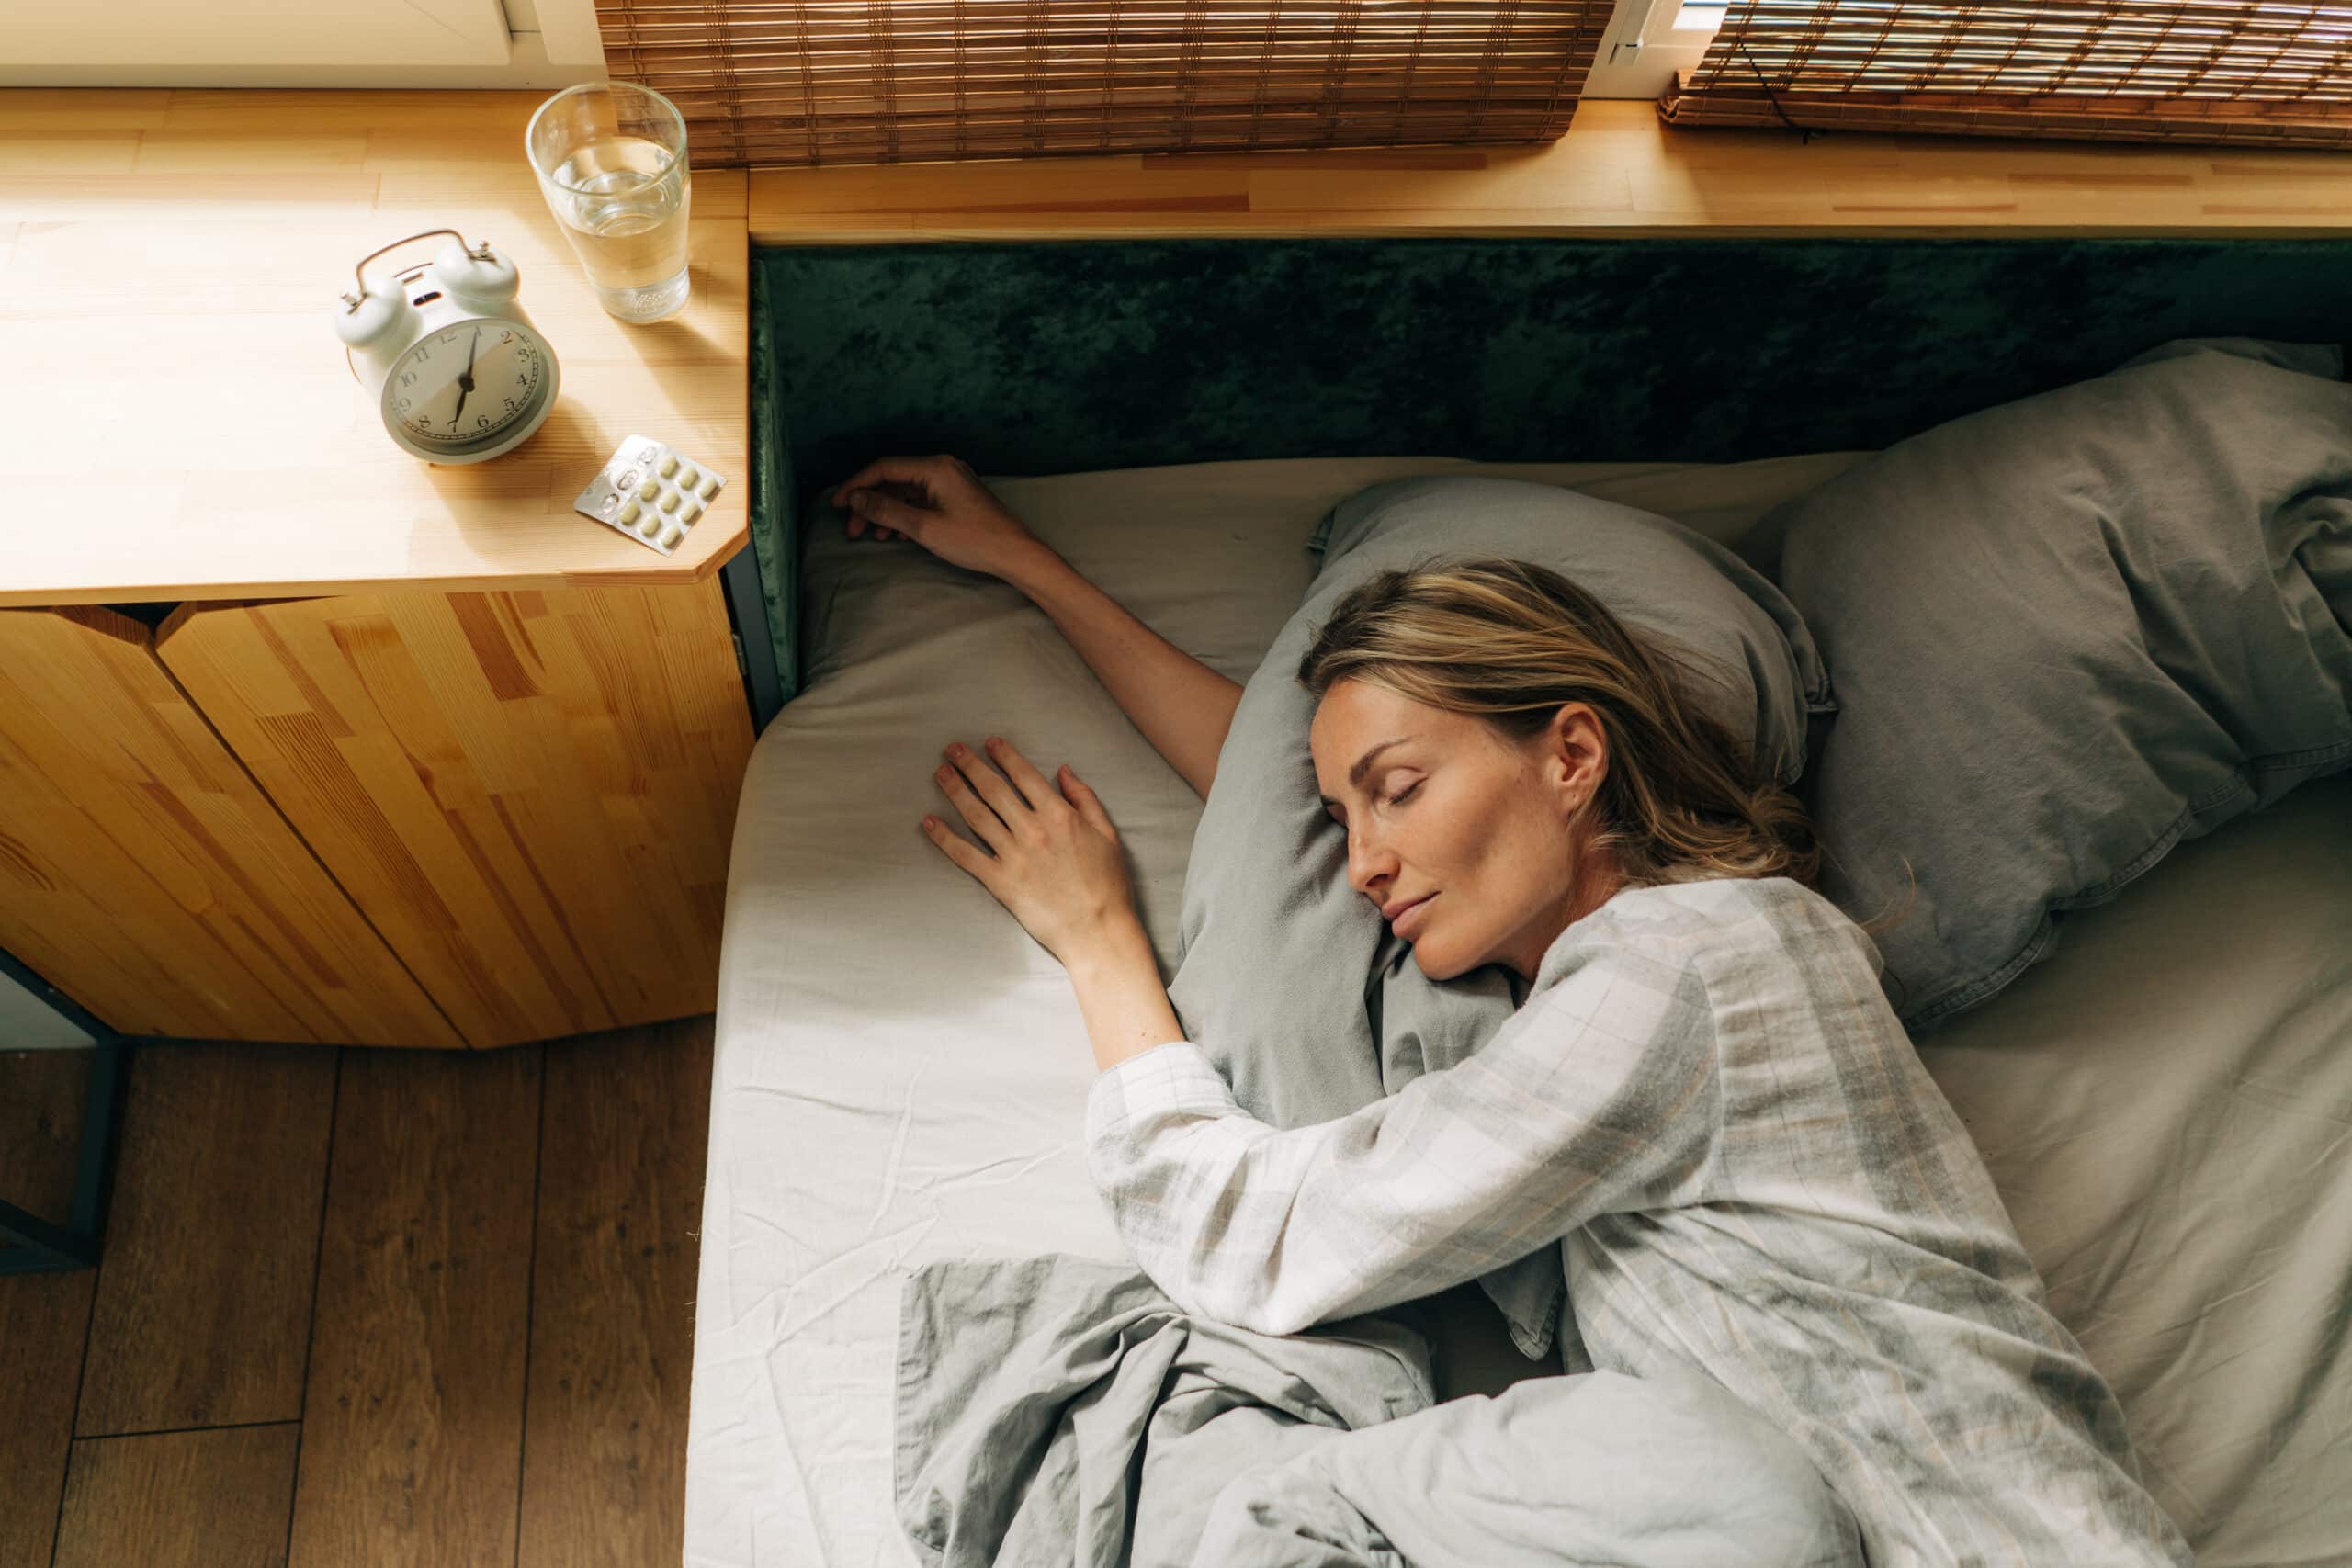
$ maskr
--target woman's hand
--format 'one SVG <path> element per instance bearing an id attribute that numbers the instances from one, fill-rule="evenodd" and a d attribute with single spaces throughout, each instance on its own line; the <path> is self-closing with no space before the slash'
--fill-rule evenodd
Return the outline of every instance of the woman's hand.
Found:
<path id="1" fill-rule="evenodd" d="M 949 746 L 935 779 L 988 852 L 973 847 L 934 816 L 922 818 L 923 831 L 956 865 L 973 876 L 1067 967 L 1076 970 L 1110 952 L 1131 953 L 1142 931 L 1117 834 L 1095 792 L 1065 765 L 1051 784 L 1009 743 L 990 737 L 987 750 L 1004 773 L 958 742 Z"/>
<path id="2" fill-rule="evenodd" d="M 831 491 L 830 500 L 852 512 L 845 532 L 854 539 L 870 531 L 880 541 L 905 536 L 942 559 L 965 569 L 1005 579 L 1042 547 L 1021 521 L 999 502 L 967 465 L 953 457 L 890 457 L 873 462 Z"/>

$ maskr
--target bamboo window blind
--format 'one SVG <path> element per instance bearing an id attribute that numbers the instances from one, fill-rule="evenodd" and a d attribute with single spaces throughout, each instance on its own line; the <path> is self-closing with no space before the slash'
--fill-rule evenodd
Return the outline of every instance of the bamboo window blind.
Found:
<path id="1" fill-rule="evenodd" d="M 1702 62 L 1667 95 L 1660 110 L 1671 125 L 1781 126 L 2114 140 L 2177 140 L 2332 146 L 2352 145 L 2352 5 L 2285 4 L 2280 0 L 2017 0 L 2007 5 L 1899 0 L 1733 0 Z"/>
<path id="2" fill-rule="evenodd" d="M 1566 130 L 1613 0 L 596 0 L 608 72 L 668 96 L 686 118 L 694 158 L 707 166 L 926 160 L 1150 151 L 1201 151 L 1550 140 Z"/>

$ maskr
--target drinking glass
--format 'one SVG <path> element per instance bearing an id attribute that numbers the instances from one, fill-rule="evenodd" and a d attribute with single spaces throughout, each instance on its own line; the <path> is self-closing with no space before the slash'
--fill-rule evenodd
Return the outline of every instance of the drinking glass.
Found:
<path id="1" fill-rule="evenodd" d="M 630 83 L 605 82 L 578 85 L 550 97 L 537 110 L 526 132 L 526 145 L 544 197 L 583 265 L 605 310 L 622 321 L 639 323 L 660 321 L 681 311 L 689 299 L 688 231 L 690 185 L 684 122 L 675 107 L 660 93 Z"/>

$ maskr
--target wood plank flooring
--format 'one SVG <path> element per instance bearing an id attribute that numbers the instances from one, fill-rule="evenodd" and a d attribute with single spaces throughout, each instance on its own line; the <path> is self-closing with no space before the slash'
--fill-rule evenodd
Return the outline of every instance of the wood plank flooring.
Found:
<path id="1" fill-rule="evenodd" d="M 57 1521 L 54 1501 L 62 1495 L 95 1281 L 91 1271 L 0 1277 L 0 1565 L 9 1568 L 48 1562 Z M 87 1053 L 79 1050 L 32 1052 L 0 1057 L 0 1191 L 17 1205 L 51 1219 L 66 1213 L 73 1190 L 75 1149 L 84 1106 Z"/>
<path id="2" fill-rule="evenodd" d="M 111 1564 L 337 1568 L 675 1564 L 682 1551 L 684 1443 L 711 1043 L 708 1018 L 482 1053 L 212 1046 L 149 1048 L 133 1055 L 106 1258 L 96 1272 L 0 1278 L 0 1568 Z M 70 1184 L 84 1054 L 7 1053 L 0 1041 L 0 1195 L 57 1210 Z"/>

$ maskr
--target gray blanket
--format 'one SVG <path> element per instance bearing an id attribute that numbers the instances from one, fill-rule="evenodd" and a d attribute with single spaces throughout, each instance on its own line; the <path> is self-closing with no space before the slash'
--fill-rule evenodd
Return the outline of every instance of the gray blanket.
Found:
<path id="1" fill-rule="evenodd" d="M 1400 1324 L 1365 1318 L 1293 1337 L 1272 1337 L 1188 1317 L 1134 1269 L 1063 1255 L 1015 1261 L 933 1263 L 909 1279 L 901 1305 L 895 1461 L 899 1517 L 929 1560 L 946 1568 L 1076 1564 L 1181 1568 L 1192 1562 L 1211 1507 L 1225 1485 L 1244 1473 L 1286 1461 L 1317 1440 L 1429 1408 L 1434 1397 L 1428 1344 Z"/>
<path id="2" fill-rule="evenodd" d="M 899 1514 L 925 1559 L 939 1568 L 1542 1568 L 1602 1563 L 1663 1568 L 1861 1568 L 1854 1518 L 1793 1443 L 1701 1374 L 1668 1367 L 1639 1380 L 1605 1371 L 1525 1381 L 1501 1394 L 1434 1403 L 1427 1342 L 1410 1327 L 1368 1317 L 1277 1338 L 1189 1317 L 1132 1269 L 1059 1255 L 1021 1261 L 935 1263 L 910 1278 L 902 1303 L 896 1460 Z"/>

